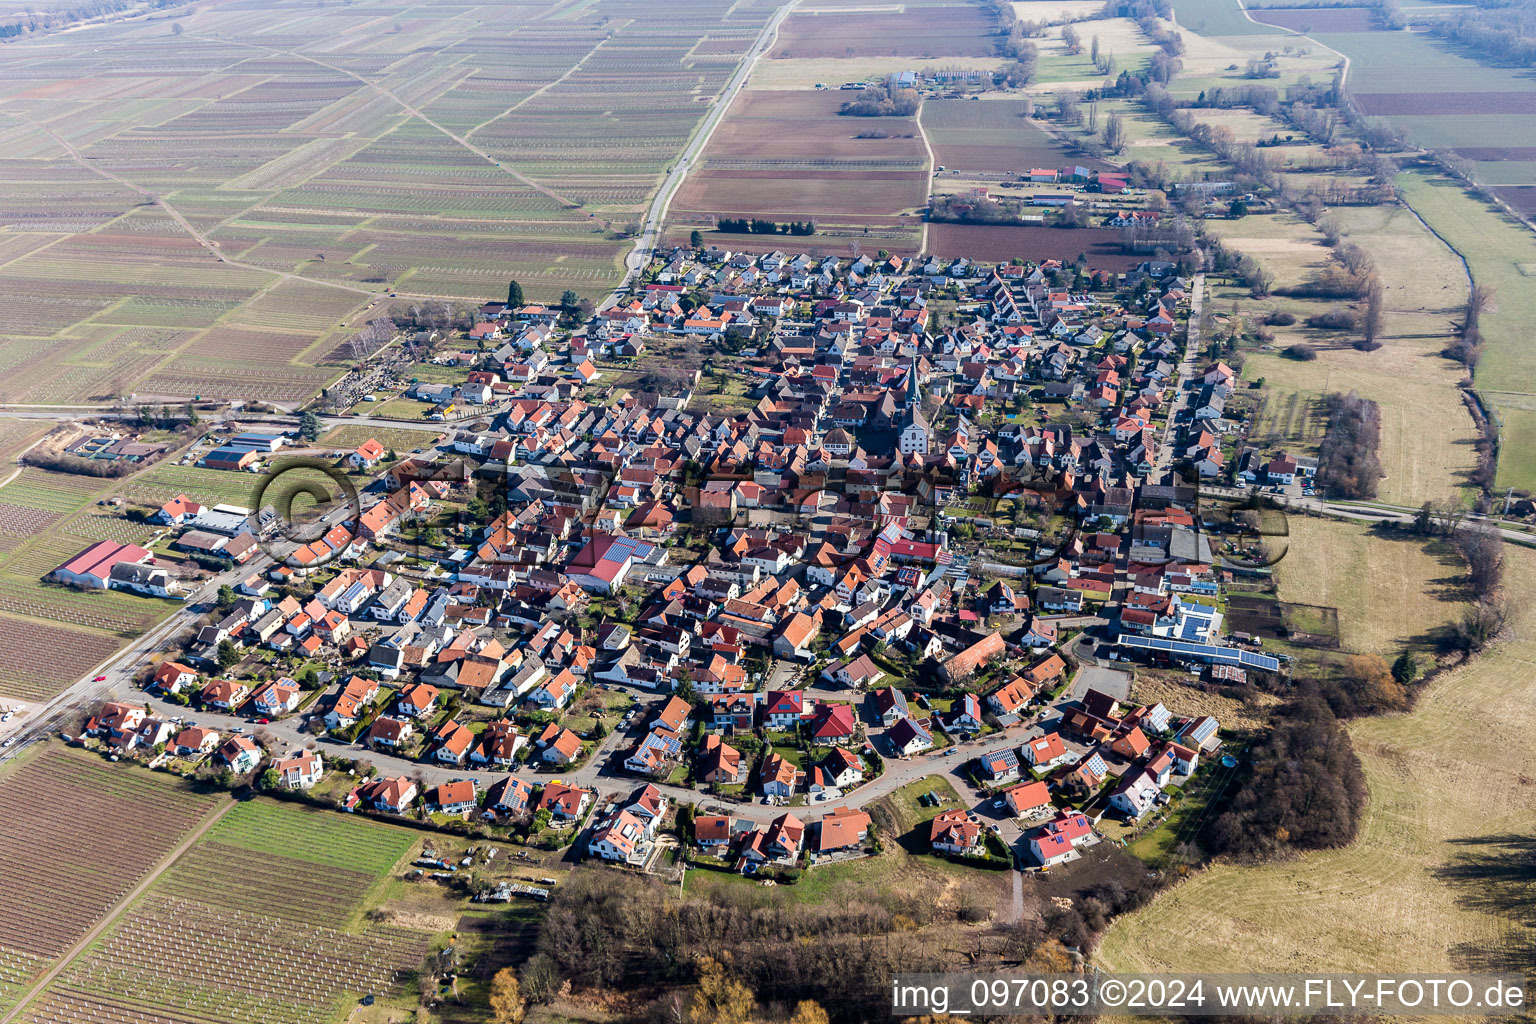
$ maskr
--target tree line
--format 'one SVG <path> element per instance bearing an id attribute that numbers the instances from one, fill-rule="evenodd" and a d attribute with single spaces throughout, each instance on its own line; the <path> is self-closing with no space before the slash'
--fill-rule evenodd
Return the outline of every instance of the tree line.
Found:
<path id="1" fill-rule="evenodd" d="M 894 89 L 884 86 L 871 86 L 858 93 L 856 97 L 842 104 L 839 110 L 839 115 L 865 117 L 910 116 L 916 113 L 920 105 L 920 97 L 915 89 L 905 88 Z"/>
<path id="2" fill-rule="evenodd" d="M 803 903 L 783 900 L 756 888 L 718 887 L 678 900 L 674 888 L 654 876 L 593 870 L 575 874 L 555 893 L 539 932 L 536 951 L 519 969 L 520 995 L 531 1003 L 547 1003 L 565 988 L 584 993 L 625 992 L 650 1006 L 626 1019 L 687 1024 L 743 1024 L 748 1020 L 787 1020 L 794 1024 L 866 1021 L 873 1007 L 888 1001 L 889 978 L 897 972 L 926 972 L 1008 966 L 1029 970 L 1064 971 L 1073 969 L 1067 947 L 1088 948 L 1113 915 L 1144 905 L 1159 884 L 1141 871 L 1124 880 L 1086 881 L 1070 901 L 1053 901 L 1029 889 L 1022 919 L 1012 923 L 989 922 L 996 908 L 981 893 L 963 890 L 949 896 L 917 879 L 897 891 L 844 890 L 838 899 Z M 872 811 L 881 834 L 891 831 L 888 808 L 878 803 Z"/>
<path id="3" fill-rule="evenodd" d="M 793 221 L 781 223 L 766 219 L 744 218 L 718 218 L 715 230 L 725 233 L 746 234 L 784 234 L 794 236 L 807 236 L 815 234 L 816 228 L 814 221 Z"/>
<path id="4" fill-rule="evenodd" d="M 1430 33 L 1487 55 L 1527 68 L 1536 67 L 1536 4 L 1529 0 L 1493 3 L 1486 0 L 1474 0 L 1475 10 L 1458 12 L 1454 16 L 1430 19 Z"/>

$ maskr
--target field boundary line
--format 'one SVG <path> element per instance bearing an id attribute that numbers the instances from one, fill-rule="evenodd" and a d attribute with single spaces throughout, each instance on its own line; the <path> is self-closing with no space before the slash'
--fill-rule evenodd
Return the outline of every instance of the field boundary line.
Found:
<path id="1" fill-rule="evenodd" d="M 922 106 L 926 106 L 926 99 L 917 112 L 914 121 L 927 155 L 927 176 L 925 196 L 925 203 L 931 208 L 936 172 L 936 157 L 927 132 L 922 122 Z M 929 221 L 926 207 L 923 213 L 922 225 L 919 242 L 920 255 L 928 256 L 929 228 Z"/>
<path id="2" fill-rule="evenodd" d="M 553 88 L 563 83 L 579 70 L 608 42 L 615 37 L 625 27 L 634 23 L 634 19 L 630 19 L 625 25 L 612 30 L 612 34 L 601 39 L 584 55 L 560 76 L 542 86 L 489 119 L 475 126 L 464 134 L 464 139 L 469 140 L 478 132 L 513 113 L 529 102 L 543 95 Z"/>
<path id="3" fill-rule="evenodd" d="M 278 278 L 285 278 L 317 284 L 373 298 L 379 296 L 376 291 L 319 278 L 309 278 L 290 272 L 277 270 L 243 262 L 224 254 L 217 245 L 200 232 L 164 197 L 93 164 L 82 156 L 73 144 L 46 125 L 30 118 L 22 118 L 36 129 L 50 137 L 66 150 L 73 162 L 92 173 L 122 186 L 139 195 L 164 211 L 198 244 L 222 263 Z"/>
<path id="4" fill-rule="evenodd" d="M 798 7 L 800 0 L 787 0 L 767 21 L 734 73 L 697 126 L 675 161 L 666 173 L 646 212 L 634 245 L 623 261 L 625 272 L 604 304 L 615 303 L 650 261 L 646 250 L 653 250 L 660 241 L 671 202 L 681 187 L 695 159 L 700 158 L 717 128 L 726 118 L 729 108 L 748 83 L 759 61 L 776 45 L 781 25 Z"/>
<path id="5" fill-rule="evenodd" d="M 24 456 L 44 440 L 52 433 L 51 429 L 29 444 L 14 456 L 16 466 L 0 483 L 0 488 L 5 487 L 20 475 L 24 467 L 22 460 Z"/>
<path id="6" fill-rule="evenodd" d="M 163 858 L 141 882 L 113 906 L 105 917 L 63 955 L 57 964 L 47 972 L 31 988 L 25 998 L 0 1020 L 0 1024 L 9 1024 L 41 995 L 52 982 L 92 943 L 121 918 L 131 904 L 146 891 L 176 861 L 197 841 L 238 804 L 238 800 L 230 799 L 221 807 L 207 815 L 196 829 L 180 844 Z"/>
<path id="7" fill-rule="evenodd" d="M 393 101 L 408 115 L 425 123 L 473 154 L 491 163 L 509 176 L 567 208 L 578 209 L 582 205 L 540 183 L 474 145 L 466 136 L 458 135 L 401 98 L 388 87 L 343 67 L 293 49 L 286 50 L 257 43 L 253 44 L 274 54 L 289 56 L 329 70 L 354 80 L 371 90 Z M 201 36 L 206 41 L 223 41 Z"/>

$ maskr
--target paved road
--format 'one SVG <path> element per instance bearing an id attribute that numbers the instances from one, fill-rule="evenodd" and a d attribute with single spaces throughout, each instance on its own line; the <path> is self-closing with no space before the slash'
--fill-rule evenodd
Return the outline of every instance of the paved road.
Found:
<path id="1" fill-rule="evenodd" d="M 1412 523 L 1418 511 L 1395 506 L 1372 503 L 1341 504 L 1317 497 L 1265 494 L 1264 497 L 1286 508 L 1310 512 L 1329 517 L 1373 523 Z M 1201 494 L 1234 499 L 1246 498 L 1250 492 L 1246 489 L 1207 484 L 1201 484 Z M 1536 548 L 1536 537 L 1521 530 L 1498 527 L 1498 532 L 1505 541 Z M 1471 513 L 1462 521 L 1459 528 L 1467 529 L 1476 524 L 1489 524 L 1497 526 L 1500 520 Z"/>
<path id="2" fill-rule="evenodd" d="M 190 631 L 216 599 L 220 586 L 234 584 L 252 573 L 264 571 L 273 563 L 266 555 L 258 555 L 244 565 L 232 568 L 206 581 L 164 621 L 147 632 L 69 687 L 45 702 L 29 705 L 25 715 L 0 728 L 9 728 L 14 742 L 10 753 L 49 731 L 60 713 L 77 706 L 93 710 L 95 704 L 114 697 L 139 699 L 144 696 L 134 685 L 134 677 L 154 653 L 170 650 L 181 633 Z M 178 707 L 169 714 L 184 714 L 186 709 Z"/>
<path id="3" fill-rule="evenodd" d="M 98 420 L 139 420 L 140 414 L 136 411 L 125 411 L 109 407 L 71 406 L 0 407 L 0 418 L 11 419 L 57 421 Z M 408 429 L 440 434 L 454 427 L 458 422 L 429 422 L 424 420 L 419 423 L 394 419 L 318 414 L 322 426 L 360 425 L 385 429 Z M 297 427 L 297 417 L 293 414 L 254 413 L 237 410 L 226 410 L 218 413 L 205 413 L 204 418 L 234 418 L 243 423 L 266 423 L 287 425 L 292 429 Z M 502 406 L 485 408 L 484 417 L 495 416 Z M 480 418 L 474 415 L 465 419 Z"/>
<path id="4" fill-rule="evenodd" d="M 1153 477 L 1160 478 L 1171 466 L 1173 459 L 1178 416 L 1189 401 L 1187 386 L 1194 376 L 1200 345 L 1200 328 L 1205 286 L 1205 274 L 1199 273 L 1194 276 L 1190 299 L 1190 313 L 1188 321 L 1188 335 L 1183 356 L 1176 373 L 1175 397 L 1169 409 L 1165 430 L 1154 464 Z"/>
<path id="5" fill-rule="evenodd" d="M 661 227 L 672 199 L 724 117 L 729 107 L 748 80 L 757 62 L 773 45 L 782 22 L 800 1 L 789 0 L 766 24 L 726 87 L 715 100 L 708 114 L 678 159 L 671 167 L 647 210 L 644 222 L 633 249 L 626 257 L 626 274 L 604 305 L 610 305 L 617 301 L 647 264 L 650 253 L 659 241 Z"/>

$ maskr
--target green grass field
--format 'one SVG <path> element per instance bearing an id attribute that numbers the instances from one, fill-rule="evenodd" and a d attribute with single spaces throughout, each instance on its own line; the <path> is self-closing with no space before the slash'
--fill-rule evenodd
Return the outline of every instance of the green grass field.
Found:
<path id="1" fill-rule="evenodd" d="M 1511 487 L 1536 491 L 1536 359 L 1529 344 L 1529 326 L 1536 321 L 1536 284 L 1521 272 L 1521 266 L 1536 266 L 1536 235 L 1446 179 L 1405 172 L 1398 181 L 1408 202 L 1440 236 L 1466 259 L 1476 282 L 1495 288 L 1494 308 L 1482 316 L 1481 329 L 1486 342 L 1474 381 L 1502 422 L 1503 436 L 1496 489 Z"/>
<path id="2" fill-rule="evenodd" d="M 249 801 L 236 808 L 209 831 L 204 841 L 232 845 L 263 854 L 297 859 L 317 866 L 343 868 L 376 876 L 389 872 L 408 851 L 417 836 L 409 830 L 378 824 L 368 820 L 272 801 Z"/>
<path id="3" fill-rule="evenodd" d="M 1174 0 L 1173 5 L 1177 23 L 1181 27 L 1205 36 L 1274 35 L 1278 30 L 1252 22 L 1247 18 L 1234 0 Z"/>

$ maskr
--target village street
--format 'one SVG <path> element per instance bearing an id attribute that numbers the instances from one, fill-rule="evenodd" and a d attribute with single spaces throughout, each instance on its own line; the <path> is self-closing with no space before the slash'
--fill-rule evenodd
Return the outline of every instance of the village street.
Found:
<path id="1" fill-rule="evenodd" d="M 313 746 L 327 756 L 354 758 L 374 764 L 381 775 L 404 775 L 428 787 L 460 779 L 474 779 L 481 790 L 513 773 L 536 785 L 555 780 L 595 791 L 599 802 L 630 793 L 647 781 L 624 770 L 623 761 L 629 749 L 645 731 L 645 723 L 665 698 L 645 691 L 628 689 L 642 699 L 630 729 L 615 728 L 599 741 L 591 755 L 574 771 L 545 766 L 534 760 L 512 772 L 428 761 L 415 761 L 308 732 L 304 713 L 258 725 L 249 716 L 192 710 L 149 692 L 133 690 L 127 699 L 150 708 L 155 715 L 197 724 L 229 735 L 238 731 L 267 738 L 274 754 Z M 884 758 L 884 772 L 872 781 L 839 797 L 795 806 L 768 805 L 759 798 L 742 802 L 712 796 L 705 792 L 676 785 L 656 784 L 667 799 L 764 825 L 787 811 L 802 817 L 816 817 L 835 806 L 863 808 L 922 778 L 937 775 L 948 781 L 967 803 L 981 799 L 964 767 L 973 758 L 987 750 L 1018 745 L 1041 728 L 1026 722 L 1001 732 L 904 758 Z M 1015 826 L 1010 836 L 1005 822 L 1003 838 L 1010 842 L 1020 834 Z M 129 690 L 126 674 L 119 689 Z"/>
<path id="2" fill-rule="evenodd" d="M 1179 415 L 1189 401 L 1188 385 L 1194 376 L 1199 352 L 1201 315 L 1206 279 L 1204 273 L 1194 275 L 1190 296 L 1190 314 L 1188 322 L 1188 338 L 1175 377 L 1174 397 L 1168 410 L 1165 431 L 1159 444 L 1154 465 L 1153 479 L 1161 478 L 1173 463 L 1174 441 L 1177 434 Z"/>

